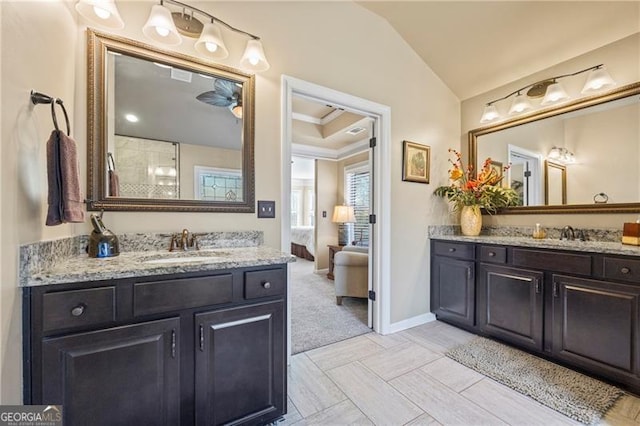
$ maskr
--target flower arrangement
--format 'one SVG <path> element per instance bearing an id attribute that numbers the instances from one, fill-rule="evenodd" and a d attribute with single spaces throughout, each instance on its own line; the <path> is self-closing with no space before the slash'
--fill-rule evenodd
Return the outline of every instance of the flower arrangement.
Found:
<path id="1" fill-rule="evenodd" d="M 454 211 L 460 210 L 465 206 L 476 206 L 484 209 L 490 213 L 495 213 L 498 208 L 518 205 L 518 194 L 512 188 L 504 188 L 498 185 L 504 177 L 504 172 L 509 169 L 509 165 L 504 167 L 501 174 L 491 166 L 491 157 L 485 160 L 481 169 L 474 179 L 473 174 L 473 166 L 469 165 L 465 170 L 463 165 L 460 152 L 453 149 L 448 150 L 455 155 L 455 160 L 448 159 L 452 166 L 449 171 L 450 185 L 437 187 L 433 194 L 445 197 L 454 205 Z"/>

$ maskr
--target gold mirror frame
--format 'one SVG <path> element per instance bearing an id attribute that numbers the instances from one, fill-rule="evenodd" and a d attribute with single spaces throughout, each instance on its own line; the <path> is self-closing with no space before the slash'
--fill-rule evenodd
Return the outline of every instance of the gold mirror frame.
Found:
<path id="1" fill-rule="evenodd" d="M 565 113 L 574 111 L 623 98 L 640 94 L 640 82 L 636 82 L 605 93 L 601 95 L 582 98 L 555 108 L 551 108 L 513 119 L 490 126 L 475 129 L 468 132 L 468 141 L 469 163 L 475 170 L 477 161 L 477 138 L 483 135 L 552 117 Z M 640 201 L 636 203 L 588 204 L 529 206 L 512 207 L 500 209 L 496 214 L 565 214 L 588 213 L 640 213 Z"/>
<path id="2" fill-rule="evenodd" d="M 87 55 L 88 59 L 87 110 L 87 210 L 132 211 L 222 212 L 237 213 L 255 213 L 254 130 L 255 77 L 232 68 L 208 63 L 186 55 L 162 50 L 130 39 L 104 34 L 88 29 Z M 243 111 L 242 160 L 243 201 L 239 202 L 170 199 L 152 199 L 109 197 L 106 190 L 107 168 L 107 112 L 105 87 L 107 50 L 121 53 L 147 60 L 172 64 L 181 68 L 218 76 L 243 83 L 242 95 Z"/>

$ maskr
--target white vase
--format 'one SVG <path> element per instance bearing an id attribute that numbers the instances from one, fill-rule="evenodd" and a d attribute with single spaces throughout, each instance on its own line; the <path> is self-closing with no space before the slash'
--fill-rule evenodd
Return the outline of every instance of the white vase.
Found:
<path id="1" fill-rule="evenodd" d="M 461 231 L 463 235 L 468 236 L 475 236 L 479 235 L 481 230 L 482 224 L 482 217 L 480 207 L 475 205 L 473 206 L 463 206 L 460 213 L 460 221 Z"/>

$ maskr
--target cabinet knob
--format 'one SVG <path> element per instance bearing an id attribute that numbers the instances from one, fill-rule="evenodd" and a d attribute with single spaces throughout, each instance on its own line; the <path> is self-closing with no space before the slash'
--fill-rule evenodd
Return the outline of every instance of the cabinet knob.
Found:
<path id="1" fill-rule="evenodd" d="M 268 282 L 264 282 L 263 284 L 263 288 L 268 289 L 272 288 L 271 287 L 271 283 L 267 281 Z"/>
<path id="2" fill-rule="evenodd" d="M 75 307 L 71 309 L 71 315 L 77 317 L 81 316 L 84 312 L 86 307 L 86 305 L 82 304 L 80 304 Z"/>
<path id="3" fill-rule="evenodd" d="M 454 248 L 449 248 L 448 251 L 450 252 L 454 252 L 457 250 Z"/>
<path id="4" fill-rule="evenodd" d="M 496 255 L 496 253 L 492 251 L 488 253 L 488 256 L 491 257 L 495 257 Z"/>
<path id="5" fill-rule="evenodd" d="M 621 268 L 621 273 L 624 274 L 628 274 L 630 273 L 630 269 L 626 267 L 622 267 L 624 268 Z"/>

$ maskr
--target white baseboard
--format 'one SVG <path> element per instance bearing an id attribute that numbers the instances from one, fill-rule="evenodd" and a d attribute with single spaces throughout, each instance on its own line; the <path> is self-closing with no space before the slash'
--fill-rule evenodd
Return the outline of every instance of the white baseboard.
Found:
<path id="1" fill-rule="evenodd" d="M 328 268 L 323 268 L 325 269 L 315 270 L 314 269 L 314 273 L 317 274 L 325 274 L 325 275 L 327 274 L 329 270 Z"/>
<path id="2" fill-rule="evenodd" d="M 405 330 L 410 328 L 431 322 L 436 320 L 435 314 L 431 313 L 426 313 L 404 320 L 390 324 L 388 328 L 383 334 L 390 334 Z"/>

